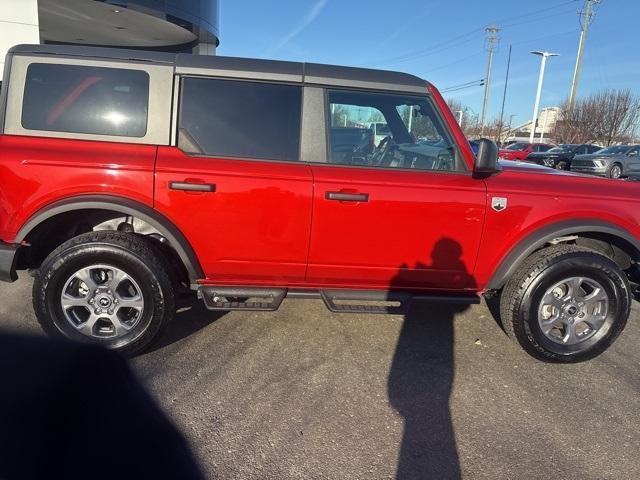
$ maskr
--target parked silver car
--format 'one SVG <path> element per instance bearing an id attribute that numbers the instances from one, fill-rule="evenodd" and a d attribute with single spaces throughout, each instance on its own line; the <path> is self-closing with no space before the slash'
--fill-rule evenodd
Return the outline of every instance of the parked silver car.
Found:
<path id="1" fill-rule="evenodd" d="M 610 178 L 633 177 L 640 177 L 640 145 L 620 145 L 604 148 L 592 154 L 579 155 L 575 156 L 571 164 L 571 171 L 609 177 Z"/>

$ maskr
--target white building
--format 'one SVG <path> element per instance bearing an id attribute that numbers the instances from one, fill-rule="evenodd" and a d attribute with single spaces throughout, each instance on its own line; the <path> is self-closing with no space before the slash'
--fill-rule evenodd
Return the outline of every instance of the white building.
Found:
<path id="1" fill-rule="evenodd" d="M 219 0 L 107 0 L 103 1 L 85 0 L 0 0 L 0 79 L 1 81 L 6 51 L 16 44 L 36 44 L 41 43 L 100 46 L 209 54 L 214 54 L 219 41 Z"/>
<path id="2" fill-rule="evenodd" d="M 560 107 L 547 107 L 540 110 L 536 124 L 534 137 L 537 141 L 541 139 L 544 141 L 546 139 L 548 140 L 555 127 L 556 122 L 560 111 Z M 512 127 L 505 132 L 508 141 L 516 140 L 521 141 L 528 141 L 531 131 L 533 122 L 531 121 Z"/>

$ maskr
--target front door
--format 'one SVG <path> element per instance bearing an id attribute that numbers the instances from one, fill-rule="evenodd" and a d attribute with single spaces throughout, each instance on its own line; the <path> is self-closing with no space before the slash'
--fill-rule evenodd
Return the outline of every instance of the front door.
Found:
<path id="1" fill-rule="evenodd" d="M 203 78 L 182 78 L 179 118 L 178 147 L 159 147 L 156 168 L 155 207 L 173 221 L 191 243 L 206 275 L 206 283 L 245 285 L 262 284 L 276 286 L 304 281 L 309 241 L 312 199 L 311 168 L 299 162 L 301 86 Z"/>
<path id="2" fill-rule="evenodd" d="M 403 288 L 453 291 L 474 290 L 473 272 L 484 220 L 486 193 L 484 181 L 472 177 L 428 97 L 335 90 L 328 92 L 329 150 L 327 163 L 312 165 L 315 185 L 312 229 L 307 277 L 308 282 L 319 285 L 355 288 Z M 388 124 L 391 133 L 376 146 L 372 139 L 371 124 L 381 122 Z"/>

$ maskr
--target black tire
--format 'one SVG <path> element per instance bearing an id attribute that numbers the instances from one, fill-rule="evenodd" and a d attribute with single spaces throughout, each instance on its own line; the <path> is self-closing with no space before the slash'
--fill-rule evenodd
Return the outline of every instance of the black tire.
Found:
<path id="1" fill-rule="evenodd" d="M 507 283 L 502 293 L 500 301 L 500 318 L 504 329 L 509 336 L 520 344 L 527 353 L 542 361 L 557 363 L 574 363 L 592 359 L 606 350 L 623 330 L 629 317 L 632 297 L 628 278 L 612 260 L 592 250 L 572 245 L 557 245 L 542 249 L 532 254 L 522 265 Z M 539 313 L 545 293 L 561 280 L 578 277 L 598 283 L 606 295 L 608 304 L 606 314 L 602 315 L 604 322 L 591 336 L 573 345 L 565 345 L 552 340 L 543 332 L 539 322 Z"/>
<path id="2" fill-rule="evenodd" d="M 109 231 L 98 231 L 79 235 L 64 243 L 50 254 L 42 264 L 33 284 L 33 304 L 37 319 L 47 334 L 54 336 L 60 336 L 87 343 L 95 343 L 129 356 L 139 353 L 151 344 L 161 333 L 164 327 L 175 314 L 175 295 L 172 282 L 168 274 L 170 267 L 165 259 L 144 239 L 129 233 Z M 137 298 L 142 298 L 143 308 L 132 316 L 130 330 L 119 336 L 114 323 L 114 336 L 95 336 L 81 333 L 68 318 L 69 310 L 64 311 L 61 298 L 65 287 L 76 272 L 98 265 L 116 269 L 127 275 L 136 284 L 128 283 L 126 288 L 133 288 Z M 77 307 L 87 309 L 88 315 L 92 315 L 90 309 L 97 305 L 94 297 L 92 306 Z M 119 316 L 124 302 L 117 306 L 112 306 Z M 92 294 L 90 289 L 88 294 L 77 298 L 89 298 Z"/>
<path id="3" fill-rule="evenodd" d="M 618 163 L 614 163 L 607 171 L 607 177 L 611 178 L 612 179 L 618 179 L 622 177 L 622 173 L 623 171 L 622 166 Z"/>
<path id="4" fill-rule="evenodd" d="M 555 168 L 559 170 L 569 170 L 568 163 L 565 161 L 561 161 L 557 163 Z"/>

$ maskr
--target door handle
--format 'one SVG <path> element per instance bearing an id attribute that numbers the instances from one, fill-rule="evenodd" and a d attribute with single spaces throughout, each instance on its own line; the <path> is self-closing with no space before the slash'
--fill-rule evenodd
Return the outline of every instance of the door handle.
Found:
<path id="1" fill-rule="evenodd" d="M 359 202 L 368 202 L 369 197 L 369 193 L 357 193 L 335 192 L 327 192 L 325 198 L 328 200 L 342 201 Z"/>
<path id="2" fill-rule="evenodd" d="M 180 182 L 172 181 L 168 183 L 171 190 L 178 190 L 192 192 L 216 192 L 216 184 L 205 184 L 185 182 Z"/>

